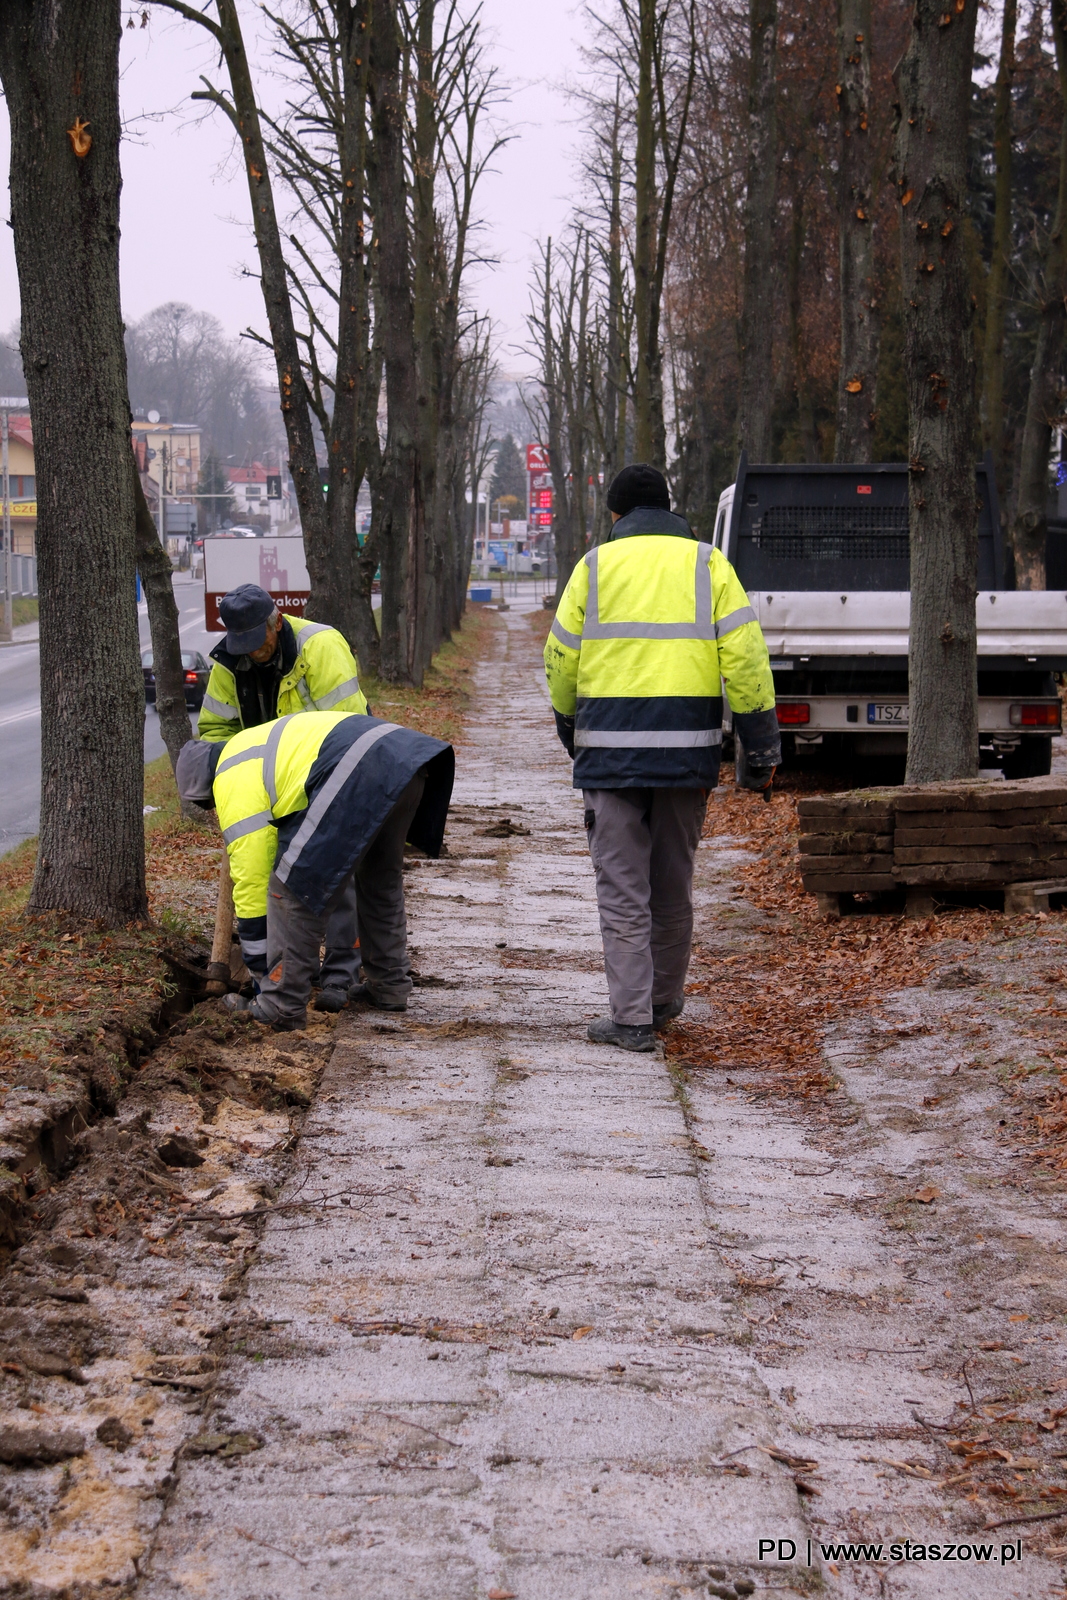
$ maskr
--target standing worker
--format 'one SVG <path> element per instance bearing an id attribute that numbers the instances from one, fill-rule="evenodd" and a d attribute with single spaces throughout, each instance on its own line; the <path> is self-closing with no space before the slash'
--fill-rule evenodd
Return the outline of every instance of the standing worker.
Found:
<path id="1" fill-rule="evenodd" d="M 249 729 L 294 712 L 330 710 L 366 714 L 368 707 L 359 685 L 356 662 L 343 636 L 335 628 L 278 613 L 273 596 L 257 585 L 245 583 L 219 601 L 219 614 L 227 629 L 225 640 L 211 651 L 213 665 L 198 720 L 198 734 L 203 741 L 224 742 L 243 729 Z M 316 1009 L 338 1011 L 359 978 L 360 962 L 354 885 L 329 916 Z"/>
<path id="2" fill-rule="evenodd" d="M 654 1031 L 682 1013 L 692 934 L 692 874 L 709 792 L 718 781 L 722 735 L 723 689 L 728 694 L 738 752 L 739 783 L 769 797 L 781 752 L 772 676 L 762 631 L 734 570 L 720 551 L 698 541 L 684 518 L 671 513 L 667 480 L 652 466 L 634 463 L 615 476 L 606 495 L 613 525 L 607 541 L 577 563 L 560 601 L 543 656 L 559 735 L 574 763 L 574 787 L 582 789 L 590 853 L 593 861 L 612 1015 L 589 1025 L 590 1040 L 636 1051 L 654 1050 Z"/>
<path id="3" fill-rule="evenodd" d="M 241 732 L 226 743 L 191 740 L 180 751 L 175 775 L 182 800 L 216 809 L 229 856 L 242 947 L 258 977 L 259 993 L 251 1004 L 232 994 L 226 1001 L 280 1032 L 302 1028 L 326 922 L 357 883 L 365 984 L 355 997 L 386 1011 L 405 1011 L 410 990 L 402 856 L 407 839 L 435 857 L 440 852 L 455 771 L 451 745 L 370 716 L 327 712 L 309 716 L 291 714 L 262 727 Z"/>

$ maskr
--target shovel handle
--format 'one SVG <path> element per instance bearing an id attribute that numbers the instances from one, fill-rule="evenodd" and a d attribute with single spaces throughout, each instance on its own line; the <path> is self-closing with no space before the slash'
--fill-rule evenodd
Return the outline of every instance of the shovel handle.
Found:
<path id="1" fill-rule="evenodd" d="M 217 996 L 228 992 L 230 985 L 230 956 L 234 916 L 232 883 L 228 854 L 224 849 L 220 868 L 213 943 L 205 988 L 208 995 Z"/>

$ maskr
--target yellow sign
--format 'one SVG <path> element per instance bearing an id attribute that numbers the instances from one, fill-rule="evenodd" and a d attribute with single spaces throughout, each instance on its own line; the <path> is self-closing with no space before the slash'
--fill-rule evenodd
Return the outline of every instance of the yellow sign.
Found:
<path id="1" fill-rule="evenodd" d="M 28 501 L 11 502 L 11 516 L 26 518 L 37 516 L 37 505 L 36 500 Z"/>

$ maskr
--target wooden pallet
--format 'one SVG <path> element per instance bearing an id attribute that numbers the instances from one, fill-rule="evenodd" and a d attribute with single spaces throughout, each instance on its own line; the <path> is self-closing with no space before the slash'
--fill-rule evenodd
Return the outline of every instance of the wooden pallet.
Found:
<path id="1" fill-rule="evenodd" d="M 803 798 L 799 803 L 801 872 L 805 889 L 815 894 L 821 915 L 835 919 L 855 894 L 905 891 L 905 909 L 908 916 L 928 916 L 934 911 L 937 892 L 1003 890 L 1006 911 L 1013 915 L 1048 905 L 1048 896 L 1067 892 L 1067 783 L 1049 778 L 995 784 L 981 780 Z"/>

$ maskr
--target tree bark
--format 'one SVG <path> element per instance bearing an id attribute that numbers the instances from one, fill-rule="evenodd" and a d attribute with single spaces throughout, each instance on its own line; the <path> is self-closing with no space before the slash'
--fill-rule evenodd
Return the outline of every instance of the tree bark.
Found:
<path id="1" fill-rule="evenodd" d="M 959 9 L 945 10 L 943 0 L 916 0 L 907 50 L 898 70 L 899 110 L 896 156 L 899 191 L 906 378 L 909 410 L 911 601 L 908 781 L 918 783 L 975 776 L 978 762 L 976 615 L 977 509 L 975 486 L 977 419 L 972 293 L 964 242 L 968 121 L 977 0 L 954 0 Z"/>
<path id="2" fill-rule="evenodd" d="M 1016 513 L 1012 531 L 1017 587 L 1028 591 L 1046 588 L 1047 506 L 1049 494 L 1049 459 L 1053 424 L 1062 414 L 1062 366 L 1067 308 L 1067 0 L 1051 0 L 1051 17 L 1061 98 L 1058 189 L 1056 208 L 1042 266 L 1040 315 L 1022 440 Z"/>
<path id="3" fill-rule="evenodd" d="M 804 196 L 798 193 L 793 196 L 788 265 L 788 285 L 787 302 L 790 343 L 798 418 L 798 429 L 804 460 L 808 464 L 819 463 L 820 455 L 814 410 L 803 347 L 801 320 L 801 274 L 805 231 Z"/>
<path id="4" fill-rule="evenodd" d="M 308 563 L 312 586 L 307 615 L 336 626 L 354 645 L 364 673 L 378 670 L 380 644 L 370 596 L 375 567 L 361 561 L 356 529 L 356 500 L 367 468 L 362 425 L 365 386 L 377 376 L 369 360 L 370 313 L 364 233 L 365 229 L 367 60 L 367 0 L 334 0 L 341 74 L 342 120 L 339 141 L 341 184 L 336 364 L 328 443 L 329 474 L 325 537 L 314 553 L 309 546 Z"/>
<path id="5" fill-rule="evenodd" d="M 634 459 L 659 465 L 655 460 L 652 353 L 649 347 L 656 235 L 656 146 L 653 89 L 653 59 L 656 48 L 657 0 L 639 0 L 638 33 L 638 82 L 636 107 L 634 273 L 634 307 L 636 358 L 634 397 Z"/>
<path id="6" fill-rule="evenodd" d="M 774 295 L 775 291 L 775 217 L 777 157 L 776 76 L 777 0 L 749 0 L 750 52 L 748 107 L 748 152 L 745 208 L 743 294 L 740 340 L 741 369 L 738 420 L 738 443 L 754 464 L 770 462 L 772 445 Z"/>
<path id="7" fill-rule="evenodd" d="M 838 386 L 835 461 L 869 462 L 872 458 L 879 329 L 874 257 L 874 223 L 872 201 L 872 157 L 869 127 L 871 80 L 871 0 L 838 0 L 839 85 L 837 93 L 840 124 L 839 187 L 840 242 L 839 247 L 841 348 Z"/>
<path id="8" fill-rule="evenodd" d="M 146 597 L 151 637 L 156 694 L 156 708 L 161 732 L 173 769 L 182 746 L 190 739 L 190 722 L 185 700 L 181 645 L 178 628 L 178 608 L 174 597 L 171 562 L 160 540 L 145 497 L 142 483 L 133 460 L 136 551 L 137 565 Z"/>
<path id="9" fill-rule="evenodd" d="M 1017 18 L 1017 0 L 1004 0 L 1001 45 L 994 105 L 995 202 L 991 262 L 988 277 L 982 403 L 983 441 L 992 455 L 1002 504 L 1008 487 L 1004 419 L 1004 341 L 1011 248 L 1012 198 L 1011 142 L 1012 136 L 1012 91 L 1015 66 L 1015 38 Z"/>
<path id="10" fill-rule="evenodd" d="M 311 583 L 308 615 L 336 624 L 351 640 L 356 632 L 350 595 L 346 605 L 338 605 L 326 509 L 321 484 L 310 411 L 260 118 L 235 0 L 216 0 L 218 24 L 182 0 L 158 0 L 162 5 L 204 28 L 214 37 L 227 64 L 232 100 L 209 85 L 191 97 L 211 102 L 227 114 L 240 140 L 248 185 L 263 297 L 277 373 L 280 401 Z"/>
<path id="11" fill-rule="evenodd" d="M 143 694 L 135 603 L 134 491 L 118 262 L 120 193 L 118 67 L 121 18 L 118 0 L 8 0 L 0 9 L 0 72 L 11 124 L 11 220 L 21 296 L 21 348 L 34 431 L 38 507 L 37 540 L 41 640 L 42 796 L 40 843 L 29 907 L 34 912 L 63 911 L 117 925 L 146 918 L 143 813 Z"/>
<path id="12" fill-rule="evenodd" d="M 418 661 L 416 600 L 420 587 L 419 566 L 425 555 L 424 517 L 418 461 L 418 377 L 415 357 L 413 300 L 408 233 L 404 138 L 405 108 L 400 79 L 400 44 L 396 0 L 372 0 L 370 93 L 375 151 L 379 303 L 385 359 L 388 422 L 386 444 L 377 486 L 376 507 L 380 544 L 382 581 L 381 674 L 389 681 L 415 685 L 422 680 Z"/>

